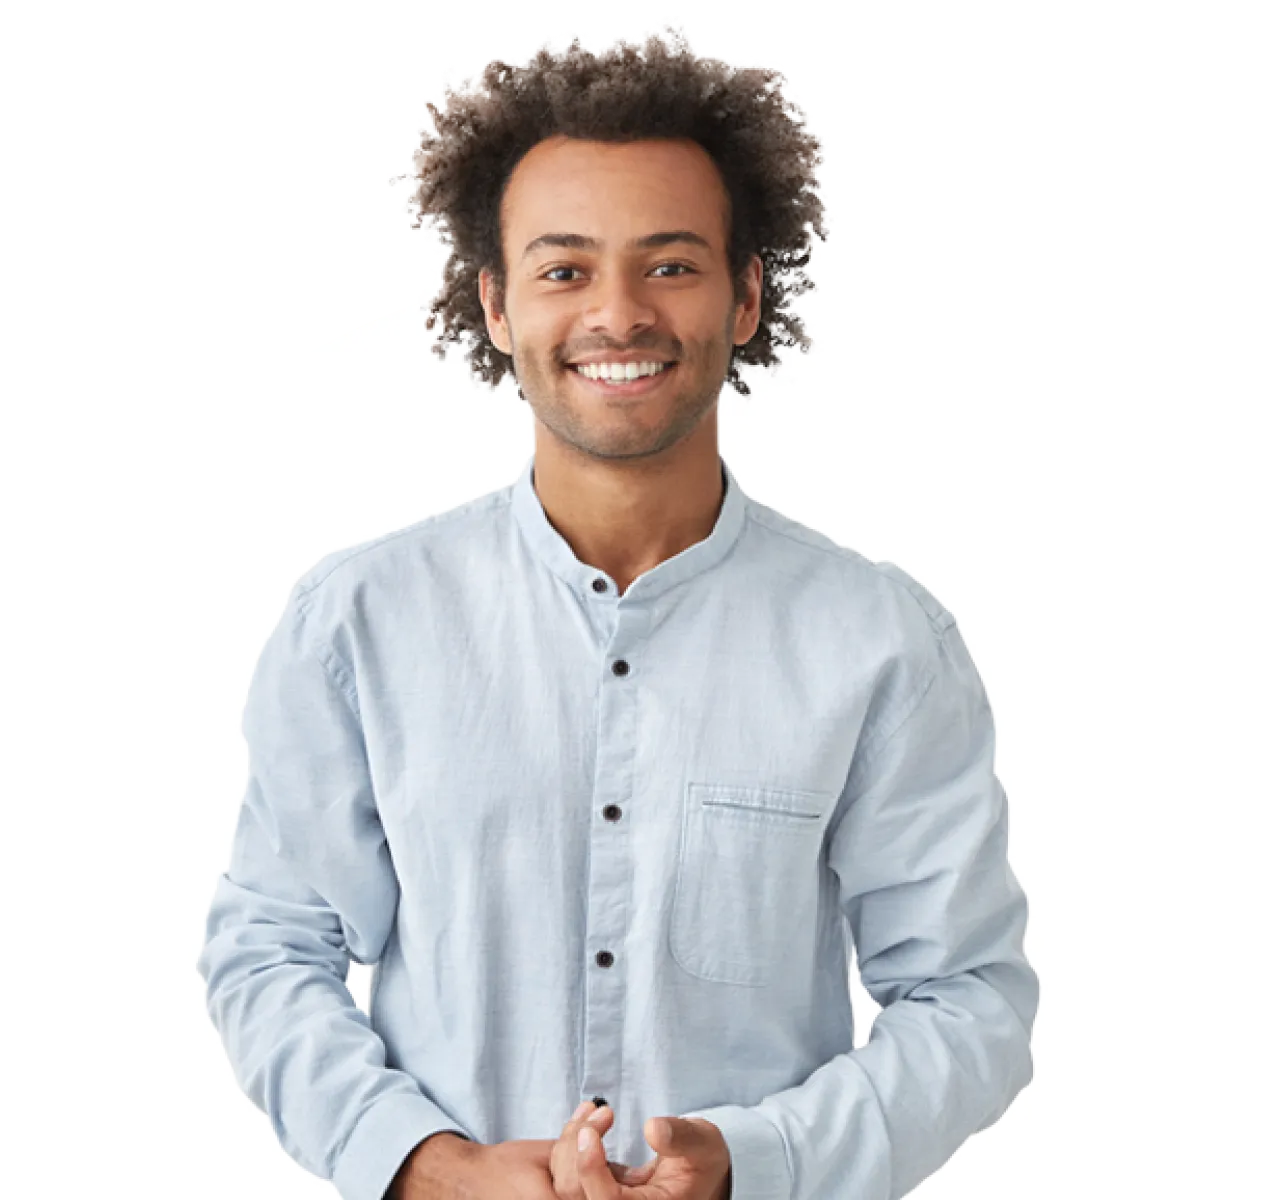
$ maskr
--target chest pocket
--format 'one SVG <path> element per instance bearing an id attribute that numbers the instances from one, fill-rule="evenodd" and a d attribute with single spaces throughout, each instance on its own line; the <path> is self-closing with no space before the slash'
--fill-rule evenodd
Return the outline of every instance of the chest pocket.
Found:
<path id="1" fill-rule="evenodd" d="M 740 785 L 691 783 L 686 786 L 679 860 L 670 923 L 670 949 L 677 962 L 689 973 L 714 982 L 763 986 L 779 967 L 795 930 L 811 931 L 817 896 L 819 855 L 824 813 L 834 799 L 826 793 Z"/>

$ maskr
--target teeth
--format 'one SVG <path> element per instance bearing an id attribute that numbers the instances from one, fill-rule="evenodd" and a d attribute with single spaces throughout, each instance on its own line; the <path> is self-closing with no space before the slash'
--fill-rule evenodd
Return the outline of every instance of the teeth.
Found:
<path id="1" fill-rule="evenodd" d="M 666 368 L 668 364 L 656 362 L 645 362 L 641 363 L 620 363 L 578 364 L 577 371 L 590 379 L 631 380 L 640 377 L 659 373 Z"/>

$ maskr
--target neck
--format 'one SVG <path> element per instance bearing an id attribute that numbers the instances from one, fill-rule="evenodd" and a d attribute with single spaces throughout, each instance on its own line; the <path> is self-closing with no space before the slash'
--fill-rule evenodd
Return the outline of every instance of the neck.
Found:
<path id="1" fill-rule="evenodd" d="M 547 519 L 570 546 L 577 559 L 612 576 L 622 595 L 634 579 L 712 534 L 724 499 L 723 471 L 715 439 L 697 448 L 679 442 L 675 454 L 633 459 L 598 459 L 538 438 L 534 459 L 533 484 Z"/>

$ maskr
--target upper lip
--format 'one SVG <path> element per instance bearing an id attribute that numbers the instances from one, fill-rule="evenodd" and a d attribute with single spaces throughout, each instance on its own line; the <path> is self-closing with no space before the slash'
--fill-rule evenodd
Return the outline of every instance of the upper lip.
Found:
<path id="1" fill-rule="evenodd" d="M 567 365 L 572 365 L 606 363 L 640 363 L 644 362 L 669 363 L 677 361 L 669 358 L 665 358 L 653 353 L 636 351 L 637 352 L 613 352 L 581 357 L 568 361 Z"/>

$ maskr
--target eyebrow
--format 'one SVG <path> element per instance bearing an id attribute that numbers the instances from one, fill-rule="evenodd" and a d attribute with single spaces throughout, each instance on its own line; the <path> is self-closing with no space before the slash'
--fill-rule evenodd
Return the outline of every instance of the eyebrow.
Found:
<path id="1" fill-rule="evenodd" d="M 655 248 L 678 242 L 686 242 L 710 250 L 710 243 L 700 235 L 690 230 L 674 230 L 658 232 L 632 239 L 625 244 L 624 249 L 631 250 Z M 548 246 L 580 250 L 598 250 L 601 244 L 596 238 L 572 233 L 548 233 L 535 238 L 525 247 L 522 258 L 529 256 L 534 250 Z"/>

